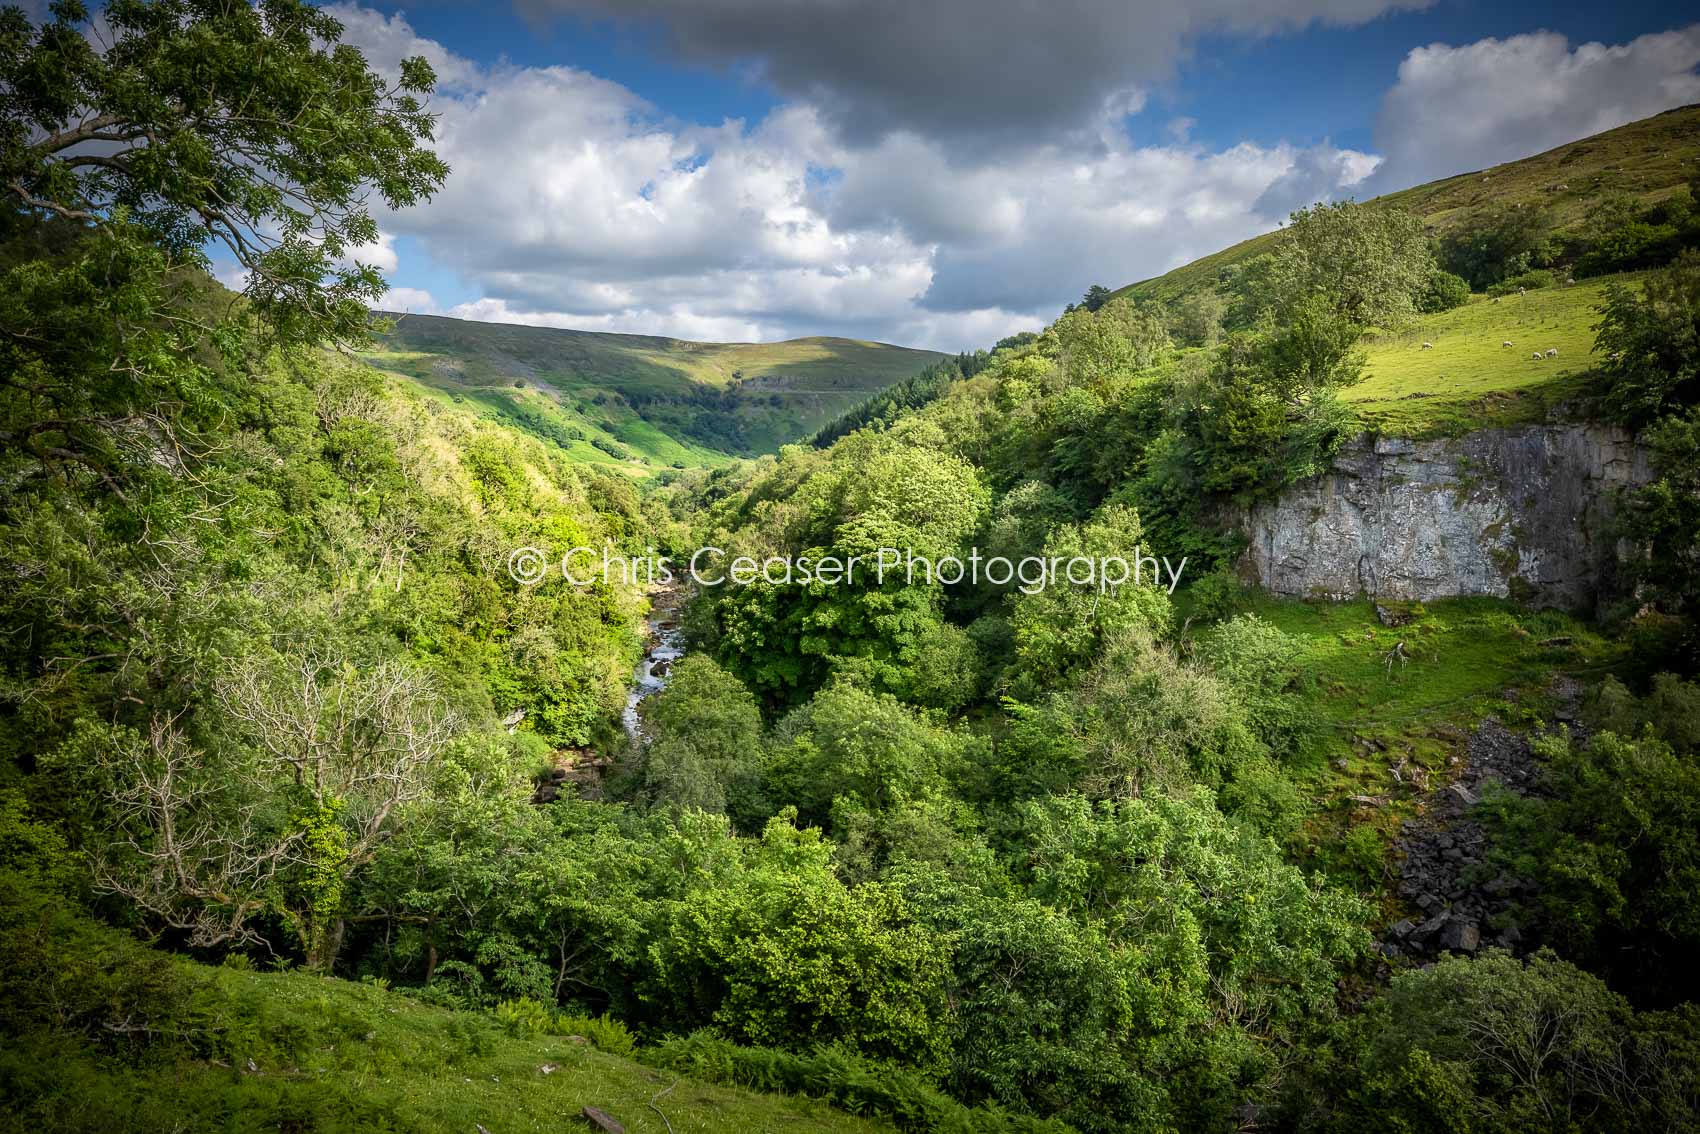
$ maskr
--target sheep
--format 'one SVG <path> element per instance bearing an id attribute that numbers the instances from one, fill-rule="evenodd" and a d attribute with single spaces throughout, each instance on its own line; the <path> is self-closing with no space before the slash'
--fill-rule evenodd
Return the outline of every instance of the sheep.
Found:
<path id="1" fill-rule="evenodd" d="M 1558 354 L 1558 350 L 1555 348 L 1548 348 L 1545 352 L 1545 358 L 1555 358 Z"/>
<path id="2" fill-rule="evenodd" d="M 1518 292 L 1519 296 L 1524 296 L 1526 293 L 1526 289 L 1523 287 L 1519 287 Z"/>
<path id="3" fill-rule="evenodd" d="M 1514 346 L 1513 342 L 1509 340 L 1502 341 L 1502 349 L 1506 348 L 1510 348 Z"/>
<path id="4" fill-rule="evenodd" d="M 1538 350 L 1532 354 L 1532 359 L 1537 362 L 1542 360 L 1543 356 Z"/>
<path id="5" fill-rule="evenodd" d="M 1433 343 L 1425 341 L 1421 343 L 1420 349 L 1425 350 L 1433 349 Z"/>

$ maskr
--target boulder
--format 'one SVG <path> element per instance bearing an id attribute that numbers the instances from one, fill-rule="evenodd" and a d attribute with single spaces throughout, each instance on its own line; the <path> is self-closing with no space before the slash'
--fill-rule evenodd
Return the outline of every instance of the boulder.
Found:
<path id="1" fill-rule="evenodd" d="M 1452 918 L 1442 927 L 1439 943 L 1441 948 L 1451 951 L 1469 953 L 1474 953 L 1480 947 L 1480 931 L 1474 923 L 1458 918 Z"/>

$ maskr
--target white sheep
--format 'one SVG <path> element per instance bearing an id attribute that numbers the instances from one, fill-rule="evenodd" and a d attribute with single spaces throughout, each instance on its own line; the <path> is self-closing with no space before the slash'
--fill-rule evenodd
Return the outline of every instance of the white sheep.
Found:
<path id="1" fill-rule="evenodd" d="M 1433 343 L 1424 341 L 1426 342 L 1421 343 L 1420 349 L 1425 350 L 1433 349 Z"/>
<path id="2" fill-rule="evenodd" d="M 1513 342 L 1509 340 L 1502 341 L 1502 349 L 1506 348 L 1510 348 L 1514 346 Z"/>
<path id="3" fill-rule="evenodd" d="M 1545 358 L 1555 358 L 1558 354 L 1558 350 L 1555 348 L 1548 348 L 1545 352 Z"/>
<path id="4" fill-rule="evenodd" d="M 1532 359 L 1535 361 L 1542 361 L 1543 355 L 1538 350 L 1532 354 Z"/>

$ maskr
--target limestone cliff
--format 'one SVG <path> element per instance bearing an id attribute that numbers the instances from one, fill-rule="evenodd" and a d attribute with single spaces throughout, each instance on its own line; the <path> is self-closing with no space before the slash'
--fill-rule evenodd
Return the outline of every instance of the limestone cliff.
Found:
<path id="1" fill-rule="evenodd" d="M 1240 563 L 1242 572 L 1276 594 L 1423 600 L 1449 596 L 1514 596 L 1540 604 L 1583 610 L 1620 591 L 1622 548 L 1608 535 L 1618 487 L 1647 481 L 1647 457 L 1625 430 L 1604 424 L 1568 424 L 1480 430 L 1459 438 L 1421 441 L 1360 435 L 1338 454 L 1329 473 L 1287 487 L 1277 499 L 1252 506 L 1234 519 L 1250 543 Z"/>

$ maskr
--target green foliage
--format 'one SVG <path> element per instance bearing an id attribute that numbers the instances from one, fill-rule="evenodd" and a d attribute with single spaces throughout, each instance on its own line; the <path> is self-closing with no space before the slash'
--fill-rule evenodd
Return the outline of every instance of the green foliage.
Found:
<path id="1" fill-rule="evenodd" d="M 1046 585 L 1013 595 L 1010 606 L 1015 655 L 1009 679 L 1015 695 L 1027 698 L 1058 685 L 1098 654 L 1103 643 L 1113 635 L 1135 628 L 1159 635 L 1167 631 L 1171 616 L 1166 579 L 1158 578 L 1159 566 L 1144 562 L 1141 579 L 1112 586 L 1101 579 L 1077 584 L 1064 572 Z M 1130 563 L 1145 550 L 1138 514 L 1123 505 L 1109 505 L 1082 526 L 1064 525 L 1053 529 L 1041 552 L 1049 563 L 1121 557 Z"/>
<path id="2" fill-rule="evenodd" d="M 847 889 L 831 872 L 827 848 L 816 831 L 798 831 L 782 818 L 770 822 L 746 869 L 727 885 L 690 890 L 668 908 L 666 928 L 653 947 L 655 975 L 641 993 L 664 1027 L 686 1029 L 707 1022 L 739 1042 L 805 1048 L 822 1043 L 838 1043 L 857 1053 L 900 1061 L 928 1070 L 939 1068 L 947 1055 L 949 1009 L 942 984 L 949 957 L 944 945 L 923 930 L 900 892 L 879 882 Z"/>
<path id="3" fill-rule="evenodd" d="M 1431 277 L 1428 286 L 1418 301 L 1418 308 L 1422 313 L 1431 314 L 1455 309 L 1468 302 L 1471 294 L 1470 282 L 1461 277 L 1438 267 Z"/>
<path id="4" fill-rule="evenodd" d="M 1032 1134 L 1068 1134 L 1064 1123 L 1008 1114 L 989 1108 L 968 1108 L 939 1091 L 925 1077 L 897 1066 L 874 1062 L 837 1047 L 822 1046 L 806 1055 L 734 1044 L 703 1030 L 669 1039 L 642 1053 L 646 1062 L 709 1082 L 734 1084 L 762 1091 L 825 1098 L 851 1112 L 886 1120 L 902 1130 L 920 1132 L 1028 1132 Z"/>
<path id="5" fill-rule="evenodd" d="M 196 0 L 161 3 L 117 3 L 101 8 L 100 32 L 85 34 L 92 22 L 82 4 L 61 5 L 38 27 L 14 9 L 0 24 L 0 92 L 10 127 L 0 134 L 0 168 L 18 207 L 98 228 L 135 226 L 143 239 L 195 266 L 206 267 L 205 247 L 219 243 L 250 273 L 247 295 L 274 330 L 296 341 L 366 337 L 367 302 L 386 287 L 370 265 L 337 266 L 379 237 L 364 201 L 373 190 L 394 210 L 431 197 L 449 170 L 427 147 L 435 122 L 422 103 L 436 81 L 423 57 L 403 59 L 394 84 L 375 74 L 358 52 L 338 46 L 343 27 L 326 11 L 288 0 L 251 8 Z"/>
<path id="6" fill-rule="evenodd" d="M 1670 267 L 1644 277 L 1639 295 L 1619 284 L 1608 287 L 1595 349 L 1607 358 L 1602 368 L 1609 384 L 1603 400 L 1612 412 L 1638 425 L 1700 402 L 1700 251 L 1689 251 Z"/>
<path id="7" fill-rule="evenodd" d="M 1619 522 L 1622 533 L 1646 549 L 1646 558 L 1639 563 L 1635 579 L 1645 594 L 1673 612 L 1687 615 L 1667 660 L 1691 674 L 1700 674 L 1700 627 L 1695 616 L 1700 610 L 1700 573 L 1695 564 L 1695 549 L 1700 546 L 1700 407 L 1691 407 L 1685 412 L 1667 416 L 1644 434 L 1656 476 L 1652 482 L 1627 494 Z"/>
<path id="8" fill-rule="evenodd" d="M 650 738 L 644 754 L 646 783 L 651 800 L 661 807 L 730 813 L 741 829 L 759 830 L 759 819 L 766 817 L 759 781 L 764 756 L 761 715 L 753 697 L 740 681 L 703 654 L 684 656 L 668 674 L 668 688 L 645 704 L 645 722 Z"/>
<path id="9" fill-rule="evenodd" d="M 1439 240 L 1438 259 L 1442 267 L 1467 281 L 1473 289 L 1482 290 L 1545 262 L 1554 226 L 1553 219 L 1545 209 L 1513 203 L 1480 211 L 1464 224 L 1453 227 Z"/>
<path id="10" fill-rule="evenodd" d="M 1543 951 L 1524 962 L 1496 950 L 1476 959 L 1449 957 L 1430 967 L 1399 974 L 1357 1026 L 1364 1039 L 1360 1063 L 1347 1072 L 1360 1084 L 1328 1129 L 1361 1129 L 1364 1122 L 1399 1131 L 1500 1131 L 1566 1129 L 1612 1131 L 1696 1129 L 1693 1103 L 1700 1085 L 1695 1076 L 1692 1008 L 1677 1016 L 1635 1014 L 1601 982 Z"/>
<path id="11" fill-rule="evenodd" d="M 1317 205 L 1293 213 L 1275 248 L 1260 287 L 1258 307 L 1273 307 L 1283 318 L 1294 305 L 1320 301 L 1332 314 L 1352 325 L 1397 328 L 1411 321 L 1434 273 L 1434 260 L 1420 218 L 1396 208 L 1374 208 L 1347 201 Z"/>
<path id="12" fill-rule="evenodd" d="M 1241 698 L 1251 728 L 1262 741 L 1278 751 L 1290 751 L 1307 729 L 1307 716 L 1292 692 L 1301 678 L 1302 643 L 1253 614 L 1243 614 L 1219 624 L 1200 643 L 1199 653 L 1213 674 L 1233 688 Z"/>
<path id="13" fill-rule="evenodd" d="M 1700 690 L 1664 674 L 1646 705 L 1635 705 L 1618 686 L 1605 687 L 1607 729 L 1579 744 L 1563 736 L 1540 742 L 1546 795 L 1524 799 L 1497 797 L 1491 806 L 1507 866 L 1540 883 L 1536 907 L 1546 938 L 1571 955 L 1603 969 L 1644 995 L 1691 997 L 1694 987 L 1687 965 L 1675 959 L 1700 947 L 1700 907 L 1692 898 L 1700 884 L 1700 852 L 1691 833 L 1700 818 L 1700 771 L 1694 763 L 1700 731 Z M 1608 726 L 1626 727 L 1622 735 Z"/>
<path id="14" fill-rule="evenodd" d="M 1229 302 L 1220 293 L 1213 290 L 1201 290 L 1187 294 L 1171 307 L 1171 326 L 1173 334 L 1186 346 L 1212 347 L 1221 339 Z"/>

